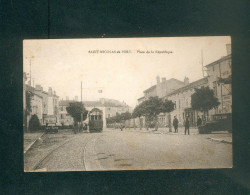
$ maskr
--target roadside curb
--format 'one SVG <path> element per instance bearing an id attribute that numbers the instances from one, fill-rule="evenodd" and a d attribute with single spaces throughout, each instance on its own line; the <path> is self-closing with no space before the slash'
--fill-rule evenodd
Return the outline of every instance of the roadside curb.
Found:
<path id="1" fill-rule="evenodd" d="M 210 138 L 206 138 L 212 141 L 223 143 L 232 144 L 232 141 L 227 141 L 222 139 Z"/>
<path id="2" fill-rule="evenodd" d="M 44 131 L 40 136 L 35 139 L 26 149 L 24 147 L 24 153 L 23 151 L 24 154 L 35 144 L 37 140 L 41 138 L 45 133 Z"/>

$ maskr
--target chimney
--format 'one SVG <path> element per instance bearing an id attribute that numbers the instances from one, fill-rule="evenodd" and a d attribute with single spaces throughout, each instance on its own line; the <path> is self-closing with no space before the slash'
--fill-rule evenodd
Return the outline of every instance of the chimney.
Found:
<path id="1" fill-rule="evenodd" d="M 50 86 L 48 92 L 49 96 L 52 96 L 53 95 L 52 88 Z"/>
<path id="2" fill-rule="evenodd" d="M 189 84 L 189 78 L 185 76 L 184 80 L 184 84 L 187 85 Z"/>
<path id="3" fill-rule="evenodd" d="M 160 82 L 160 77 L 158 76 L 156 77 L 157 83 L 158 85 Z"/>
<path id="4" fill-rule="evenodd" d="M 231 44 L 226 44 L 227 55 L 231 54 Z"/>
<path id="5" fill-rule="evenodd" d="M 44 89 L 40 86 L 42 85 L 36 85 L 35 88 L 37 91 L 42 91 Z"/>
<path id="6" fill-rule="evenodd" d="M 69 96 L 66 96 L 66 100 L 69 101 Z"/>
<path id="7" fill-rule="evenodd" d="M 165 83 L 166 81 L 166 77 L 163 77 L 162 79 L 162 83 Z"/>
<path id="8" fill-rule="evenodd" d="M 100 98 L 101 104 L 104 104 L 105 103 L 105 99 L 104 98 Z"/>

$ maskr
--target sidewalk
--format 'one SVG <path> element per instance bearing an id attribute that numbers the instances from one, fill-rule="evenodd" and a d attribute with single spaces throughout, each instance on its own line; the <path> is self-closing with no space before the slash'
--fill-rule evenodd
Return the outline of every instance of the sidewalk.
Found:
<path id="1" fill-rule="evenodd" d="M 167 127 L 164 128 L 158 128 L 158 129 L 156 132 L 154 128 L 152 128 L 147 130 L 144 128 L 141 129 L 141 131 L 138 127 L 137 129 L 132 128 L 128 129 L 129 128 L 124 129 L 124 131 L 129 131 L 133 132 L 135 131 L 145 133 L 163 134 L 177 135 L 180 134 L 178 135 L 183 135 L 185 134 L 184 127 L 179 127 L 178 132 L 179 133 L 174 133 L 174 128 L 172 128 L 172 132 L 169 132 L 169 128 Z M 199 134 L 198 129 L 196 128 L 191 127 L 190 130 L 190 135 L 194 135 Z"/>
<path id="2" fill-rule="evenodd" d="M 206 139 L 212 140 L 210 141 L 225 143 L 232 144 L 232 134 L 225 131 L 225 132 L 216 133 L 212 134 L 211 133 L 209 138 Z"/>
<path id="3" fill-rule="evenodd" d="M 37 140 L 45 133 L 43 132 L 35 132 L 33 133 L 24 133 L 23 141 L 24 147 L 24 155 L 29 149 L 36 141 Z"/>
<path id="4" fill-rule="evenodd" d="M 228 131 L 215 131 L 210 134 L 199 134 L 198 129 L 199 128 L 191 127 L 190 130 L 190 135 L 199 135 L 207 137 L 207 139 L 216 142 L 218 142 L 232 144 L 232 134 L 227 132 Z M 147 130 L 144 128 L 141 129 L 141 131 L 138 127 L 137 129 L 132 128 L 128 129 L 128 128 L 123 130 L 123 131 L 134 132 L 149 133 L 156 134 L 160 134 L 179 135 L 185 135 L 185 128 L 183 127 L 179 127 L 178 132 L 179 133 L 174 133 L 174 129 L 172 127 L 172 132 L 169 132 L 169 128 L 160 128 L 156 131 L 152 128 Z"/>

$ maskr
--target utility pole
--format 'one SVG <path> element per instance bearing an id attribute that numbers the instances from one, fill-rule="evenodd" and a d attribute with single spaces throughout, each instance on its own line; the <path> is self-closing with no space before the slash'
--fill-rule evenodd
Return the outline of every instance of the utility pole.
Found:
<path id="1" fill-rule="evenodd" d="M 83 123 L 82 125 L 83 117 L 83 113 L 81 111 L 81 129 L 83 125 Z M 82 80 L 81 82 L 81 105 L 82 103 Z"/>
<path id="2" fill-rule="evenodd" d="M 30 80 L 29 83 L 31 87 L 32 85 L 32 81 L 31 68 L 31 59 L 33 59 L 35 57 L 33 56 L 29 57 L 26 57 L 26 59 L 29 59 L 30 71 L 30 75 L 29 76 Z"/>

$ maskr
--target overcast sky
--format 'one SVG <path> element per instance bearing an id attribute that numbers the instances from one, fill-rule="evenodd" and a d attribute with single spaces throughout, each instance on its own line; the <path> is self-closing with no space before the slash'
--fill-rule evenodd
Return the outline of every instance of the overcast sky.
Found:
<path id="1" fill-rule="evenodd" d="M 51 86 L 61 98 L 66 99 L 66 95 L 72 100 L 76 95 L 80 101 L 81 93 L 81 80 L 83 83 L 83 100 L 96 100 L 101 97 L 115 99 L 126 102 L 130 106 L 134 107 L 137 103 L 137 99 L 143 96 L 143 91 L 156 83 L 156 76 L 166 77 L 166 79 L 175 78 L 183 81 L 185 76 L 189 77 L 190 82 L 202 78 L 201 59 L 201 51 L 203 51 L 203 61 L 204 65 L 208 64 L 226 55 L 226 44 L 231 43 L 230 37 L 208 37 L 164 38 L 128 38 L 112 39 L 108 38 L 98 39 L 62 39 L 24 40 L 24 55 L 23 68 L 26 73 L 30 73 L 30 58 L 31 60 L 31 76 L 35 79 L 33 83 L 42 85 L 45 91 Z M 133 53 L 100 53 L 100 50 L 107 50 L 116 51 L 129 50 Z M 146 51 L 167 51 L 173 53 L 137 53 L 137 50 Z M 99 50 L 99 53 L 89 53 L 90 50 Z M 97 92 L 102 89 L 102 93 Z"/>

